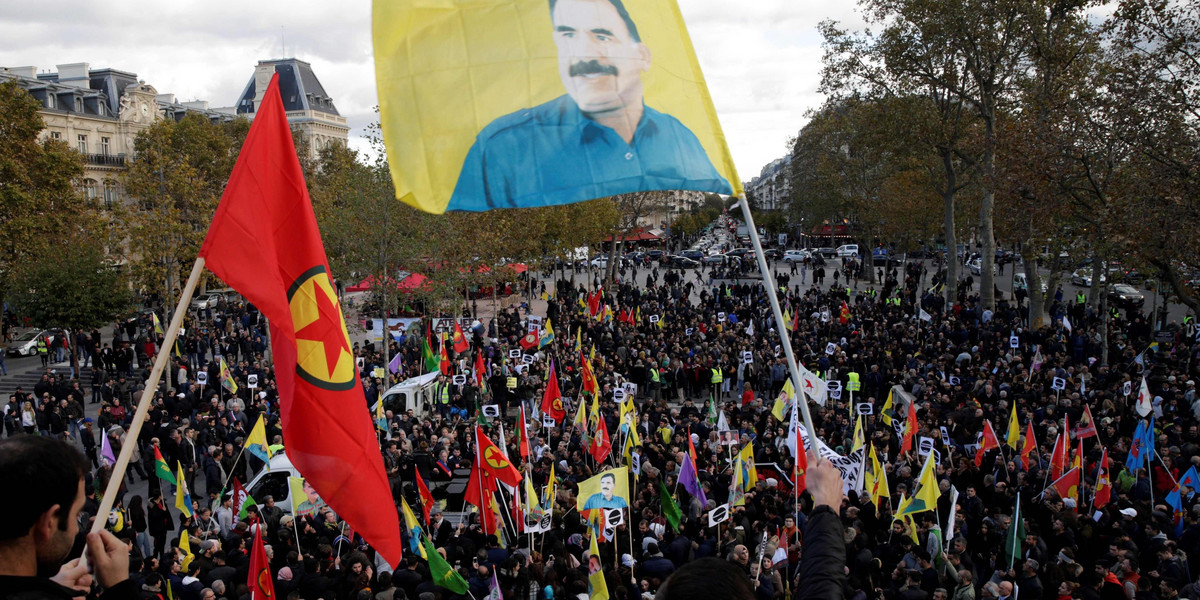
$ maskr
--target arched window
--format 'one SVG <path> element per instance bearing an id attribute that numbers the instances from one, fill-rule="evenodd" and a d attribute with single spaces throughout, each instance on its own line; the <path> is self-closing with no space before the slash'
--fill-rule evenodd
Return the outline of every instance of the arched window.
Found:
<path id="1" fill-rule="evenodd" d="M 99 195 L 99 190 L 98 181 L 91 179 L 84 179 L 83 185 L 86 196 L 89 201 L 95 201 Z"/>
<path id="2" fill-rule="evenodd" d="M 104 187 L 104 203 L 106 208 L 110 208 L 119 201 L 119 188 L 117 183 L 113 180 L 106 180 Z"/>

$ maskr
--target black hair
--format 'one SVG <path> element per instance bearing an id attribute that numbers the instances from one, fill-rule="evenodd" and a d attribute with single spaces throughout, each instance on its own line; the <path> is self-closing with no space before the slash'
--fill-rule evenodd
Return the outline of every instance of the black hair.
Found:
<path id="1" fill-rule="evenodd" d="M 686 564 L 676 570 L 658 590 L 654 600 L 690 600 L 694 598 L 712 597 L 733 600 L 753 600 L 756 596 L 749 579 L 739 568 L 730 562 L 711 557 L 706 557 Z"/>
<path id="2" fill-rule="evenodd" d="M 624 5 L 622 0 L 608 0 L 614 7 L 625 24 L 634 42 L 641 43 L 641 39 L 636 25 L 632 19 Z M 549 7 L 551 14 L 553 20 L 553 12 L 558 0 L 549 0 Z"/>
<path id="3" fill-rule="evenodd" d="M 0 543 L 26 536 L 40 517 L 55 504 L 59 506 L 59 529 L 65 531 L 69 525 L 67 516 L 79 493 L 79 485 L 89 466 L 86 459 L 78 450 L 62 441 L 49 437 L 23 435 L 0 440 L 0 481 L 21 484 L 22 492 L 18 494 L 0 494 L 0 514 L 6 515 L 0 522 Z"/>

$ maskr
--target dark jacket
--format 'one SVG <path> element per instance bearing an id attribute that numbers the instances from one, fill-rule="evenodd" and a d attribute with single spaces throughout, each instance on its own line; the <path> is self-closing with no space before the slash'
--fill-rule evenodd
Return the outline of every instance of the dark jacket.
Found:
<path id="1" fill-rule="evenodd" d="M 803 529 L 804 550 L 802 558 L 798 566 L 798 579 L 800 583 L 795 596 L 796 600 L 842 600 L 845 580 L 845 543 L 843 539 L 843 529 L 838 514 L 827 506 L 818 506 L 810 515 Z"/>
<path id="2" fill-rule="evenodd" d="M 85 596 L 76 591 L 44 578 L 36 577 L 10 576 L 0 576 L 0 600 L 70 600 Z M 137 589 L 132 580 L 127 579 L 105 591 L 99 596 L 100 600 L 134 600 L 137 596 Z"/>

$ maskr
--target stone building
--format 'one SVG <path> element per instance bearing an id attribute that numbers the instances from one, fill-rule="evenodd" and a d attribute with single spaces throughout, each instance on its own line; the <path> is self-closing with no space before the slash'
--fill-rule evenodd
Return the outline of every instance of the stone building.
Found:
<path id="1" fill-rule="evenodd" d="M 308 158 L 315 159 L 322 148 L 334 143 L 346 145 L 350 128 L 345 117 L 340 114 L 308 63 L 294 58 L 259 61 L 253 75 L 240 96 L 236 106 L 236 113 L 252 120 L 260 105 L 272 75 L 278 72 L 280 90 L 288 120 L 293 130 L 299 132 L 301 141 L 307 148 Z"/>

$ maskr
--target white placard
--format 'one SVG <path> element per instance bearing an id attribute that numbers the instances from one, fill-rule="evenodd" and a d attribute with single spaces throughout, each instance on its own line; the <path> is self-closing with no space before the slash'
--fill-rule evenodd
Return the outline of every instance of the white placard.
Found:
<path id="1" fill-rule="evenodd" d="M 830 392 L 838 391 L 842 391 L 842 385 L 840 381 L 836 380 L 830 380 L 826 382 L 826 390 Z"/>
<path id="2" fill-rule="evenodd" d="M 465 385 L 467 382 L 467 378 L 465 374 L 453 375 L 452 382 L 455 385 Z"/>
<path id="3" fill-rule="evenodd" d="M 515 373 L 523 375 L 530 365 L 524 364 L 517 364 L 519 365 L 514 365 L 513 369 Z"/>
<path id="4" fill-rule="evenodd" d="M 948 447 L 951 447 L 951 440 L 946 426 L 941 426 L 940 429 L 941 439 L 943 444 Z"/>
<path id="5" fill-rule="evenodd" d="M 613 396 L 614 402 L 619 403 L 623 402 L 626 398 L 627 394 L 624 389 L 617 388 L 613 390 Z"/>
<path id="6" fill-rule="evenodd" d="M 500 406 L 497 404 L 491 404 L 482 406 L 482 412 L 485 417 L 494 418 L 498 418 L 500 415 Z"/>
<path id="7" fill-rule="evenodd" d="M 365 361 L 364 357 L 355 357 L 355 363 L 357 368 L 361 373 L 365 368 Z"/>
<path id="8" fill-rule="evenodd" d="M 556 422 L 554 418 L 548 415 L 543 415 L 542 421 L 544 428 L 553 428 L 556 426 Z"/>
<path id="9" fill-rule="evenodd" d="M 1009 340 L 1010 348 L 1015 349 L 1019 347 L 1019 337 L 1015 335 L 1011 335 Z"/>
<path id="10" fill-rule="evenodd" d="M 753 352 L 749 351 L 744 351 L 742 354 L 743 363 L 747 365 L 753 364 L 754 361 L 753 356 Z"/>
<path id="11" fill-rule="evenodd" d="M 1066 383 L 1065 379 L 1057 377 L 1052 378 L 1052 389 L 1059 391 L 1066 389 Z"/>
<path id="12" fill-rule="evenodd" d="M 828 355 L 832 355 L 836 353 L 837 347 L 836 343 L 831 342 L 826 345 L 825 353 Z"/>
<path id="13" fill-rule="evenodd" d="M 858 414 L 865 415 L 873 415 L 873 404 L 867 402 L 865 403 L 857 403 L 855 409 Z"/>
<path id="14" fill-rule="evenodd" d="M 624 382 L 621 387 L 628 395 L 636 395 L 637 391 L 637 384 L 628 382 Z"/>
<path id="15" fill-rule="evenodd" d="M 738 445 L 740 438 L 739 432 L 735 430 L 724 430 L 719 432 L 719 440 L 721 445 Z"/>
<path id="16" fill-rule="evenodd" d="M 256 389 L 258 387 L 258 383 L 259 379 L 257 374 L 250 374 L 247 378 L 247 382 L 248 388 L 252 389 Z"/>
<path id="17" fill-rule="evenodd" d="M 651 315 L 649 318 L 650 323 L 658 323 L 660 319 L 659 315 Z"/>
<path id="18" fill-rule="evenodd" d="M 955 386 L 960 385 L 961 381 L 959 377 L 955 376 L 950 376 L 949 379 L 949 383 L 953 386 Z"/>
<path id="19" fill-rule="evenodd" d="M 933 437 L 920 436 L 918 444 L 918 452 L 919 456 L 927 456 L 934 450 L 935 441 Z"/>
<path id="20" fill-rule="evenodd" d="M 726 321 L 726 316 L 727 316 L 725 312 L 719 312 L 718 315 L 718 320 L 722 322 Z"/>
<path id="21" fill-rule="evenodd" d="M 730 507 L 728 503 L 717 506 L 717 507 L 708 512 L 708 521 L 709 527 L 714 527 L 728 520 L 730 516 Z"/>
<path id="22" fill-rule="evenodd" d="M 606 514 L 605 518 L 607 526 L 612 527 L 616 527 L 625 523 L 624 512 L 624 508 L 615 508 L 611 509 L 606 509 Z"/>
<path id="23" fill-rule="evenodd" d="M 522 357 L 522 350 L 518 349 L 511 349 L 508 354 L 508 358 L 514 358 L 514 359 Z"/>
<path id="24" fill-rule="evenodd" d="M 685 331 L 685 335 L 688 336 L 692 336 L 694 331 L 694 328 L 686 328 Z"/>
<path id="25" fill-rule="evenodd" d="M 1127 397 L 1131 395 L 1132 391 L 1132 386 L 1130 381 L 1123 382 L 1122 390 L 1123 396 Z"/>
<path id="26" fill-rule="evenodd" d="M 527 332 L 531 333 L 536 331 L 540 331 L 541 329 L 542 318 L 539 316 L 529 315 L 527 321 Z"/>
<path id="27" fill-rule="evenodd" d="M 202 386 L 206 385 L 208 380 L 208 375 L 207 371 L 199 371 L 197 374 L 197 383 Z"/>
<path id="28" fill-rule="evenodd" d="M 529 354 L 525 354 L 521 356 L 521 362 L 525 365 L 529 365 L 535 363 L 535 357 Z"/>
<path id="29" fill-rule="evenodd" d="M 839 387 L 839 389 L 829 390 L 828 395 L 831 399 L 840 400 L 842 395 L 842 391 Z"/>

